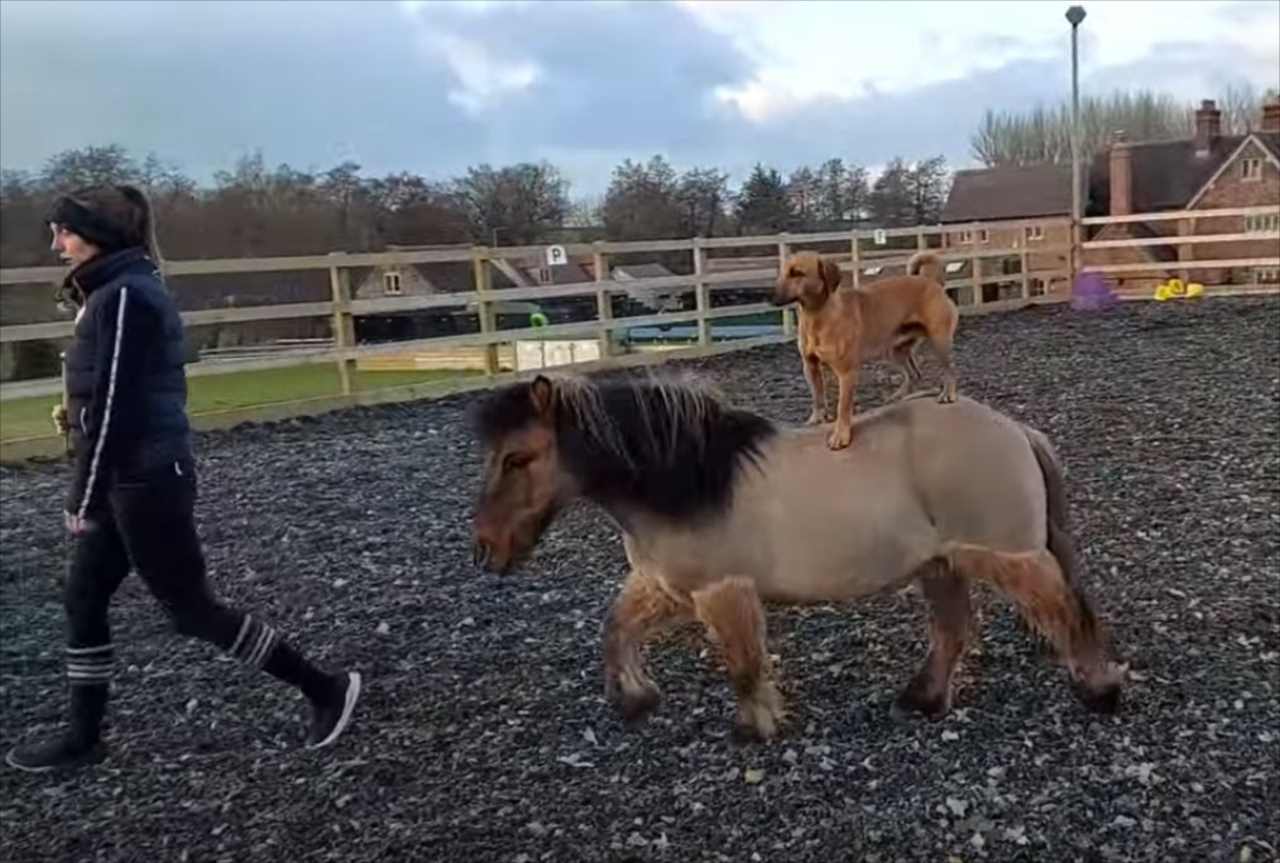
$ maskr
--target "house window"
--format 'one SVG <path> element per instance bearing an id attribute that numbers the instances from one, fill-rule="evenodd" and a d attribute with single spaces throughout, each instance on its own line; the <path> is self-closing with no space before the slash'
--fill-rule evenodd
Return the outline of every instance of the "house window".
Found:
<path id="1" fill-rule="evenodd" d="M 550 268 L 544 268 L 539 269 L 539 282 L 544 285 L 552 283 L 552 276 Z"/>
<path id="2" fill-rule="evenodd" d="M 973 238 L 972 231 L 967 230 L 956 233 L 956 242 L 963 245 L 973 243 Z"/>
<path id="3" fill-rule="evenodd" d="M 953 243 L 959 245 L 966 245 L 976 243 L 988 243 L 990 237 L 988 229 L 970 229 L 958 232 L 952 234 Z"/>
<path id="4" fill-rule="evenodd" d="M 383 276 L 384 294 L 388 296 L 398 296 L 402 294 L 402 289 L 401 274 L 397 271 L 384 271 Z"/>
<path id="5" fill-rule="evenodd" d="M 1042 225 L 1030 225 L 1025 230 L 1025 236 L 1028 241 L 1039 241 L 1044 239 L 1044 229 Z"/>
<path id="6" fill-rule="evenodd" d="M 955 261 L 949 262 L 945 265 L 945 272 L 948 274 L 952 274 L 960 272 L 965 267 L 965 262 L 961 261 Z"/>
<path id="7" fill-rule="evenodd" d="M 987 244 L 990 240 L 990 234 L 988 229 L 979 229 L 977 232 L 977 239 L 980 244 Z"/>
<path id="8" fill-rule="evenodd" d="M 1253 273 L 1255 283 L 1280 283 L 1280 268 L 1276 267 L 1259 267 L 1254 269 Z"/>
<path id="9" fill-rule="evenodd" d="M 863 270 L 864 275 L 872 275 L 872 276 L 880 274 L 882 271 L 883 267 L 879 266 L 872 267 L 868 267 Z"/>
<path id="10" fill-rule="evenodd" d="M 1245 216 L 1245 231 L 1249 233 L 1267 233 L 1280 231 L 1280 214 L 1262 214 L 1258 215 L 1251 215 Z"/>
<path id="11" fill-rule="evenodd" d="M 1028 281 L 1028 292 L 1030 296 L 1040 296 L 1047 293 L 1047 287 L 1044 279 L 1037 277 L 1031 277 Z"/>
<path id="12" fill-rule="evenodd" d="M 1242 161 L 1242 179 L 1250 181 L 1262 180 L 1263 172 L 1263 160 L 1260 158 L 1247 158 Z"/>

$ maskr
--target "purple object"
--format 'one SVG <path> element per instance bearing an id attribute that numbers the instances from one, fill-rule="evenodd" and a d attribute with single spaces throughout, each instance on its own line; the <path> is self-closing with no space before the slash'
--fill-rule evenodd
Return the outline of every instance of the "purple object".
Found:
<path id="1" fill-rule="evenodd" d="M 1117 299 L 1107 279 L 1101 273 L 1086 272 L 1078 275 L 1075 281 L 1072 293 L 1071 307 L 1077 310 L 1094 311 L 1107 309 L 1116 304 Z"/>

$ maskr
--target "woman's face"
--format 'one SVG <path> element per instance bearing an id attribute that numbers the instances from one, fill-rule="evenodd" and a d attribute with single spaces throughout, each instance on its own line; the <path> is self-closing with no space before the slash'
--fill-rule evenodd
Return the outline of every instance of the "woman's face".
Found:
<path id="1" fill-rule="evenodd" d="M 51 250 L 57 253 L 64 262 L 77 266 L 95 257 L 100 251 L 98 247 L 90 243 L 74 232 L 60 225 L 51 224 L 52 237 Z"/>

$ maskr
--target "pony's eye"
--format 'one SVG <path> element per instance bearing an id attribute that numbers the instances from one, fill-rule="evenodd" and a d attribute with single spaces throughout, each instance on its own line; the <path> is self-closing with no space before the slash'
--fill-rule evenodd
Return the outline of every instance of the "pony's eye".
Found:
<path id="1" fill-rule="evenodd" d="M 792 278 L 802 278 L 804 275 L 804 273 L 798 269 L 794 268 L 790 272 L 789 276 Z"/>
<path id="2" fill-rule="evenodd" d="M 510 453 L 504 459 L 503 464 L 504 470 L 509 471 L 518 470 L 527 466 L 532 460 L 532 455 L 525 453 Z"/>

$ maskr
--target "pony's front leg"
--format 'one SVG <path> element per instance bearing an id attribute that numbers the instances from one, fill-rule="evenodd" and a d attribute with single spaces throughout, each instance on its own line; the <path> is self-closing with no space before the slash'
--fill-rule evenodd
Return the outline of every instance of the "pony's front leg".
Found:
<path id="1" fill-rule="evenodd" d="M 626 580 L 622 590 L 611 606 L 603 630 L 606 697 L 617 705 L 624 718 L 629 722 L 641 719 L 655 708 L 660 700 L 660 691 L 645 671 L 642 654 L 645 639 L 665 624 L 673 622 L 681 615 L 682 610 L 678 602 L 653 578 L 644 576 L 639 570 L 633 569 Z"/>
<path id="2" fill-rule="evenodd" d="M 741 732 L 766 740 L 775 736 L 784 714 L 783 701 L 771 678 L 771 664 L 767 650 L 764 612 L 753 582 L 743 576 L 724 579 L 692 594 L 695 612 L 721 646 L 730 678 L 738 699 L 737 726 Z"/>

